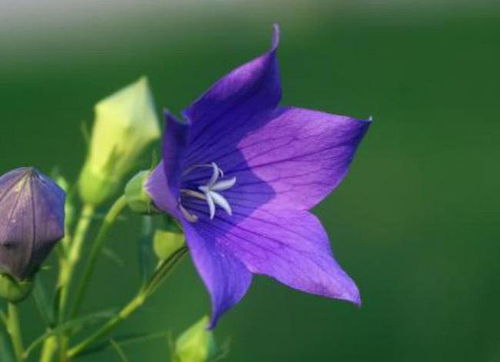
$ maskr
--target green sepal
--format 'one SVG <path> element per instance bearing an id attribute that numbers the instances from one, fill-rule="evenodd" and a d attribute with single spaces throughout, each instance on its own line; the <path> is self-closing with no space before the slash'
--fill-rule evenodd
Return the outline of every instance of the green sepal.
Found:
<path id="1" fill-rule="evenodd" d="M 128 205 L 132 211 L 136 213 L 149 215 L 154 214 L 158 214 L 159 212 L 154 205 L 152 200 L 150 196 L 147 192 L 145 188 L 145 184 L 150 174 L 150 171 L 141 171 L 134 176 L 130 180 L 126 185 L 124 194 Z"/>
<path id="2" fill-rule="evenodd" d="M 33 284 L 32 280 L 28 279 L 22 281 L 18 281 L 6 274 L 0 274 L 0 297 L 12 303 L 17 303 L 21 302 L 28 297 L 31 292 L 33 288 Z"/>

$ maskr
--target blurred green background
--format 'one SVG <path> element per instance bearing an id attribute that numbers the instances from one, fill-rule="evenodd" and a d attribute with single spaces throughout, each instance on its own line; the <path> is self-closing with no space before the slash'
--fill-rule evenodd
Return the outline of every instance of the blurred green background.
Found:
<path id="1" fill-rule="evenodd" d="M 360 286 L 364 303 L 362 308 L 295 292 L 265 278 L 257 277 L 246 299 L 223 318 L 216 332 L 219 341 L 231 337 L 230 362 L 354 361 L 500 361 L 500 238 L 499 185 L 500 5 L 485 1 L 251 1 L 208 0 L 202 1 L 38 1 L 16 2 L 0 1 L 0 172 L 24 165 L 35 165 L 47 173 L 56 165 L 69 177 L 75 180 L 84 157 L 85 146 L 81 132 L 81 122 L 91 121 L 94 102 L 145 74 L 150 78 L 159 110 L 164 106 L 178 112 L 227 71 L 265 51 L 270 41 L 271 23 L 278 22 L 283 30 L 280 57 L 284 95 L 283 103 L 361 117 L 373 116 L 375 120 L 343 185 L 316 210 L 331 236 L 337 258 Z M 189 260 L 185 262 L 147 305 L 117 332 L 122 333 L 171 330 L 177 334 L 210 310 L 207 295 Z M 135 242 L 139 235 L 139 219 L 129 214 L 114 230 L 109 244 L 126 261 L 123 267 L 103 258 L 85 310 L 121 305 L 135 290 L 139 282 Z M 168 342 L 164 339 L 125 347 L 131 361 L 167 361 Z M 25 303 L 23 320 L 29 327 L 26 338 L 33 339 L 43 328 L 30 300 Z M 120 361 L 112 351 L 81 359 L 85 361 Z M 150 156 L 145 154 L 143 167 L 149 165 Z"/>

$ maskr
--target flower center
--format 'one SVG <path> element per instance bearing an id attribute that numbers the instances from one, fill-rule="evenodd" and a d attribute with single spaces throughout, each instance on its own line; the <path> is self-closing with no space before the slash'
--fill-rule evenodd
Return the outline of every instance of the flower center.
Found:
<path id="1" fill-rule="evenodd" d="M 224 179 L 224 172 L 220 169 L 216 163 L 212 162 L 213 163 L 196 165 L 190 167 L 184 171 L 183 176 L 187 175 L 196 170 L 210 168 L 212 173 L 206 184 L 197 186 L 196 189 L 190 188 L 185 188 L 181 189 L 181 199 L 179 206 L 181 211 L 188 221 L 193 222 L 198 221 L 198 216 L 187 210 L 181 200 L 187 198 L 192 198 L 205 201 L 208 207 L 210 220 L 214 219 L 217 206 L 223 209 L 228 215 L 232 215 L 232 209 L 228 201 L 221 193 L 221 192 L 232 188 L 236 183 L 236 177 Z"/>

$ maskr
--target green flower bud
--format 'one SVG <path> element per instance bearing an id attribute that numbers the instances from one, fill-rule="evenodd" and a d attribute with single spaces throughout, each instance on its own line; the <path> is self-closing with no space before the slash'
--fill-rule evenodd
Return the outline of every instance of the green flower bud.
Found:
<path id="1" fill-rule="evenodd" d="M 156 230 L 153 240 L 153 246 L 155 253 L 160 260 L 164 260 L 168 259 L 171 255 L 181 248 L 185 243 L 185 238 L 183 233 L 179 231 L 165 230 Z"/>
<path id="2" fill-rule="evenodd" d="M 132 170 L 140 155 L 149 144 L 160 137 L 160 129 L 158 119 L 154 109 L 153 98 L 146 78 L 142 77 L 136 82 L 126 87 L 97 103 L 95 107 L 95 120 L 87 159 L 81 173 L 79 181 L 79 191 L 84 202 L 95 205 L 101 204 L 117 192 L 125 175 Z"/>
<path id="3" fill-rule="evenodd" d="M 27 297 L 28 297 L 33 288 L 33 284 L 31 280 L 27 279 L 22 281 L 18 281 L 6 274 L 0 274 L 0 298 L 6 299 L 8 301 L 13 303 L 17 303 L 23 301 Z"/>
<path id="4" fill-rule="evenodd" d="M 199 321 L 183 333 L 176 341 L 173 360 L 175 362 L 204 362 L 215 355 L 216 351 L 215 340 L 212 331 L 206 329 L 210 319 L 206 316 Z"/>
<path id="5" fill-rule="evenodd" d="M 146 191 L 144 186 L 149 176 L 150 171 L 141 171 L 133 177 L 127 184 L 125 188 L 125 197 L 130 208 L 133 211 L 140 214 L 154 214 L 160 212 L 155 208 L 150 195 Z"/>

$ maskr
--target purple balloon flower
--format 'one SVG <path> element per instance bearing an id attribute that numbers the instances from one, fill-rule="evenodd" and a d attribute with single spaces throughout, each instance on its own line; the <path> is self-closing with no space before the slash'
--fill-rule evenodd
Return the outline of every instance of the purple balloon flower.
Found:
<path id="1" fill-rule="evenodd" d="M 182 225 L 190 251 L 196 267 L 210 293 L 213 309 L 210 327 L 214 327 L 220 315 L 242 299 L 250 285 L 253 273 L 267 275 L 290 287 L 306 292 L 359 304 L 361 300 L 356 285 L 334 260 L 327 235 L 319 220 L 308 211 L 328 195 L 344 178 L 358 145 L 369 125 L 369 121 L 293 107 L 279 107 L 281 91 L 276 53 L 278 45 L 279 29 L 275 27 L 271 49 L 261 56 L 232 71 L 213 85 L 206 93 L 182 113 L 187 121 L 183 122 L 166 113 L 166 129 L 163 142 L 163 160 L 150 177 L 146 186 L 157 207 L 175 217 Z"/>
<path id="2" fill-rule="evenodd" d="M 64 212 L 65 192 L 49 178 L 34 168 L 18 168 L 7 173 L 0 177 L 0 272 L 9 274 L 19 280 L 31 277 L 45 259 L 57 241 L 64 237 Z"/>

